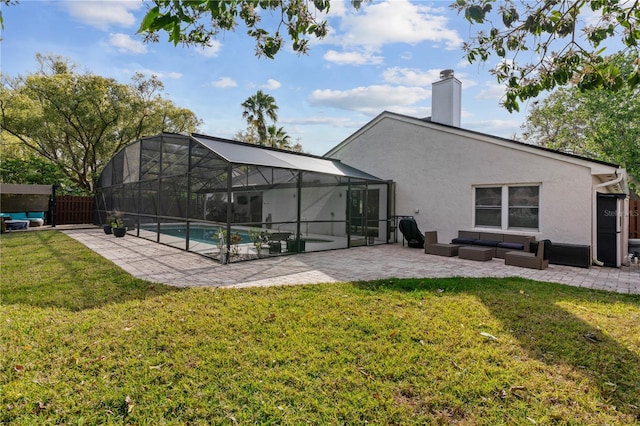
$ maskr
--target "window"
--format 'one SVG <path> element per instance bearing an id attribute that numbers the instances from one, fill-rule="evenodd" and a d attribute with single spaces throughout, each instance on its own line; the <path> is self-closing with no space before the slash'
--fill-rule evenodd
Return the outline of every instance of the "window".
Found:
<path id="1" fill-rule="evenodd" d="M 538 229 L 539 192 L 539 186 L 524 186 L 520 187 L 508 187 L 509 198 L 508 219 L 508 228 L 519 228 Z"/>
<path id="2" fill-rule="evenodd" d="M 539 186 L 505 186 L 491 187 L 475 187 L 475 227 L 490 227 L 502 229 L 539 229 Z"/>
<path id="3" fill-rule="evenodd" d="M 501 227 L 502 192 L 502 187 L 490 187 L 488 188 L 476 188 L 476 226 Z"/>

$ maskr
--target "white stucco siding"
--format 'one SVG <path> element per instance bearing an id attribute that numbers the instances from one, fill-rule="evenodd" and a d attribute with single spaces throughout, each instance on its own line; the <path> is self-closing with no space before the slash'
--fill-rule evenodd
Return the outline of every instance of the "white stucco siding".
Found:
<path id="1" fill-rule="evenodd" d="M 356 134 L 351 140 L 334 150 L 331 156 L 359 169 L 396 182 L 396 214 L 414 215 L 421 230 L 437 230 L 441 241 L 447 241 L 456 236 L 459 229 L 473 229 L 474 207 L 473 202 L 475 185 L 540 185 L 539 231 L 504 230 L 499 231 L 533 235 L 537 238 L 549 238 L 556 242 L 579 244 L 591 244 L 592 182 L 591 168 L 570 161 L 562 156 L 525 147 L 487 137 L 435 126 L 419 124 L 386 118 Z"/>

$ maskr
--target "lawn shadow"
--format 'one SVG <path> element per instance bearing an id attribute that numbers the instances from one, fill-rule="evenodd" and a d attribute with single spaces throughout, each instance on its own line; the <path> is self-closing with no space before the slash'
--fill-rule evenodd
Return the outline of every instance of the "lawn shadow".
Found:
<path id="1" fill-rule="evenodd" d="M 567 365 L 588 379 L 596 388 L 601 396 L 603 406 L 614 407 L 617 411 L 635 416 L 640 422 L 640 357 L 612 337 L 598 326 L 584 320 L 561 306 L 565 302 L 577 305 L 595 303 L 600 305 L 627 304 L 640 308 L 640 296 L 620 294 L 533 281 L 520 278 L 485 278 L 481 279 L 459 278 L 442 279 L 404 280 L 387 280 L 370 283 L 357 283 L 360 288 L 371 290 L 395 290 L 405 292 L 434 292 L 470 294 L 478 298 L 494 317 L 502 323 L 505 330 L 516 338 L 520 347 L 531 357 L 548 365 Z"/>
<path id="2" fill-rule="evenodd" d="M 622 303 L 640 306 L 640 297 L 563 286 L 556 284 L 534 282 L 523 280 L 519 283 L 515 279 L 513 284 L 506 287 L 501 292 L 478 291 L 477 295 L 491 312 L 518 341 L 520 345 L 531 356 L 549 365 L 568 364 L 596 385 L 604 405 L 612 407 L 621 412 L 636 415 L 640 421 L 638 406 L 640 402 L 640 357 L 612 337 L 597 325 L 584 320 L 560 305 L 565 302 L 577 305 L 595 303 L 609 305 L 616 303 Z"/>
<path id="3" fill-rule="evenodd" d="M 96 308 L 115 303 L 147 299 L 182 290 L 178 288 L 142 280 L 132 276 L 117 266 L 73 239 L 57 231 L 39 231 L 3 236 L 2 247 L 3 254 L 2 277 L 2 304 L 24 304 L 41 308 L 59 308 L 75 311 Z"/>

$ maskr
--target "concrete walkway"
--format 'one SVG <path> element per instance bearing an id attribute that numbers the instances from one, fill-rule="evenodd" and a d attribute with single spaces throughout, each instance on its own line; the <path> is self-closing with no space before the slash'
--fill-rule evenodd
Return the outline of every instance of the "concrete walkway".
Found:
<path id="1" fill-rule="evenodd" d="M 468 277 L 503 277 L 516 276 L 540 281 L 553 282 L 574 286 L 625 293 L 640 294 L 640 265 L 619 268 L 593 267 L 589 269 L 555 265 L 551 265 L 544 271 L 505 265 L 501 258 L 483 262 L 423 254 L 423 250 L 404 247 L 400 244 L 380 245 L 268 258 L 225 265 L 201 256 L 132 236 L 118 238 L 104 234 L 101 228 L 60 230 L 116 264 L 134 276 L 150 281 L 181 287 L 209 286 L 214 287 L 244 287 L 369 280 L 388 278 L 421 278 L 463 276 Z"/>

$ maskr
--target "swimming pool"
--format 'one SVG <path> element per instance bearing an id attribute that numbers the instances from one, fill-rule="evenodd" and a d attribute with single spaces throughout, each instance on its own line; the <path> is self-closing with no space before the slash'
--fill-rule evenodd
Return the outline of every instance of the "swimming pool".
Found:
<path id="1" fill-rule="evenodd" d="M 190 241 L 218 245 L 218 234 L 220 227 L 216 226 L 211 226 L 204 224 L 191 224 L 189 230 Z M 186 224 L 162 224 L 160 232 L 162 235 L 186 239 Z M 240 240 L 239 244 L 245 244 L 254 242 L 247 229 L 232 229 L 232 233 L 240 235 Z M 317 243 L 315 244 L 331 243 L 332 240 L 314 237 L 302 236 L 301 239 L 308 243 Z M 150 231 L 155 233 L 157 229 L 157 224 L 141 225 L 142 230 Z"/>
<path id="2" fill-rule="evenodd" d="M 194 241 L 206 243 L 218 244 L 218 237 L 219 227 L 208 226 L 206 225 L 192 224 L 189 228 L 189 235 L 190 241 Z M 160 233 L 164 235 L 186 239 L 187 230 L 185 224 L 177 224 L 175 225 L 161 225 Z M 243 230 L 232 230 L 233 234 L 237 233 L 241 236 L 240 244 L 251 243 L 252 239 L 248 232 Z M 155 232 L 157 230 L 156 225 L 144 226 L 144 225 L 140 227 L 142 229 Z"/>

